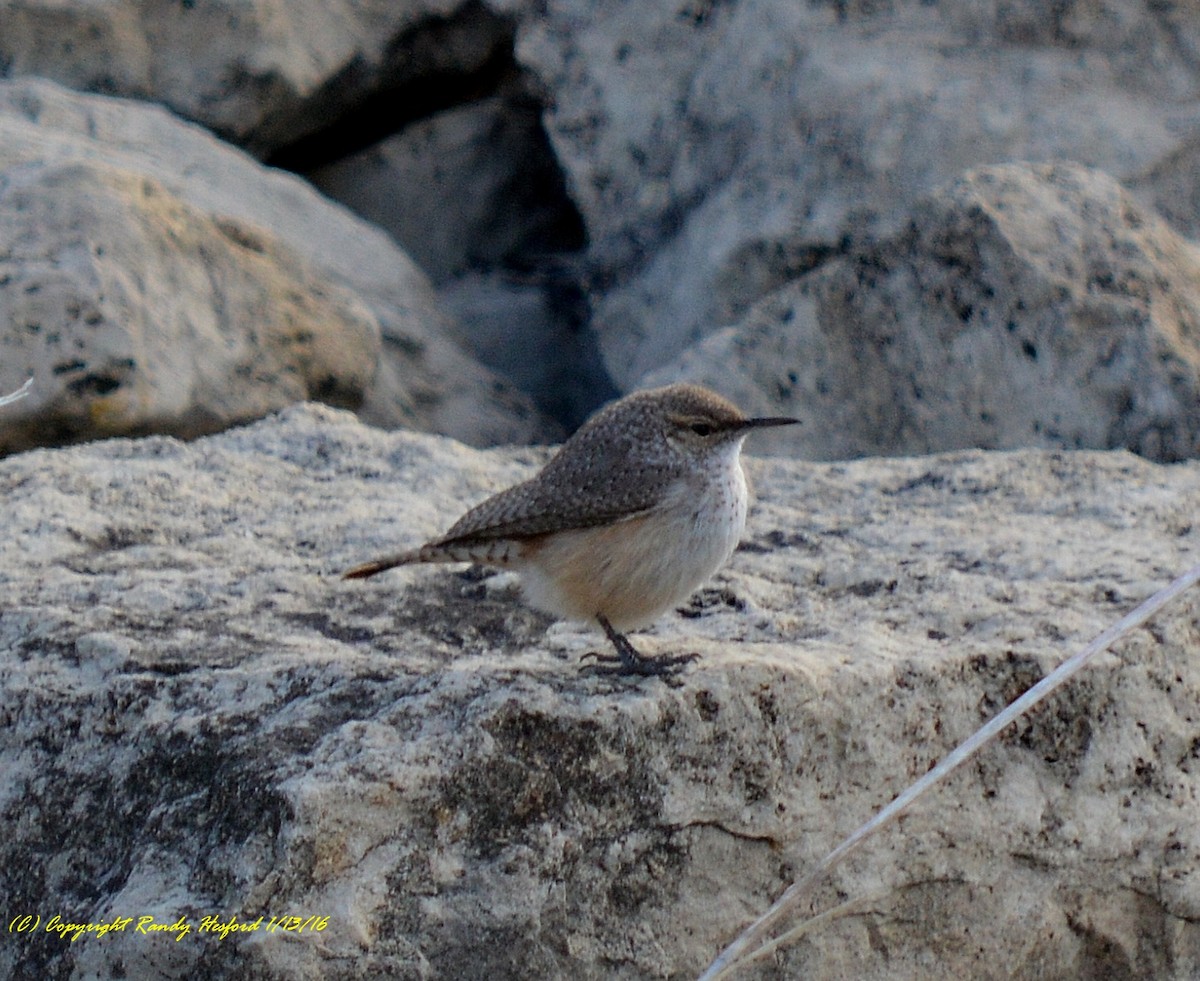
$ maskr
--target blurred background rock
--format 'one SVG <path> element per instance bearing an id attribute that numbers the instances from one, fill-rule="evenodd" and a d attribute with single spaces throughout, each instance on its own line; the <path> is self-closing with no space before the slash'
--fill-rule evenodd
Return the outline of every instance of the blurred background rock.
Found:
<path id="1" fill-rule="evenodd" d="M 427 429 L 477 444 L 556 440 L 612 396 L 662 378 L 695 377 L 762 407 L 785 407 L 808 422 L 774 447 L 812 459 L 978 446 L 1127 447 L 1158 461 L 1195 456 L 1198 370 L 1194 236 L 1200 224 L 1200 21 L 1188 6 L 1120 0 L 1063 3 L 875 2 L 503 0 L 330 2 L 20 2 L 0 5 L 0 390 L 36 377 L 34 392 L 0 422 L 0 451 L 119 432 L 205 433 L 307 397 L 351 408 L 371 423 Z M 63 172 L 68 160 L 104 170 Z M 153 207 L 132 189 L 155 187 Z M 94 186 L 94 204 L 72 201 Z"/>

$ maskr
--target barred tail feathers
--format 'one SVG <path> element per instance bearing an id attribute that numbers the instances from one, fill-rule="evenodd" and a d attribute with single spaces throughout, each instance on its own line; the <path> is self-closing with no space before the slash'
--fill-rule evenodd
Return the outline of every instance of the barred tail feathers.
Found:
<path id="1" fill-rule="evenodd" d="M 505 540 L 482 543 L 428 543 L 420 547 L 381 558 L 355 567 L 343 574 L 342 579 L 365 579 L 398 566 L 419 563 L 473 562 L 501 566 L 509 566 L 519 548 L 516 542 Z"/>
<path id="2" fill-rule="evenodd" d="M 421 561 L 420 556 L 421 549 L 412 549 L 365 563 L 352 568 L 343 574 L 342 578 L 346 580 L 353 579 L 364 579 L 398 566 Z"/>

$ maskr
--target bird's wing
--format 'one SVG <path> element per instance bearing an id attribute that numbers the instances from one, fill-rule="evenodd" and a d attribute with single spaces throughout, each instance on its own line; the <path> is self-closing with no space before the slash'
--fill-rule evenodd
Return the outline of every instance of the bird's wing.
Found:
<path id="1" fill-rule="evenodd" d="M 661 501 L 666 487 L 680 475 L 667 464 L 631 463 L 639 458 L 607 434 L 603 439 L 587 440 L 552 459 L 537 477 L 492 496 L 466 513 L 437 543 L 463 542 L 510 538 L 521 539 L 556 531 L 602 525 L 641 515 Z"/>

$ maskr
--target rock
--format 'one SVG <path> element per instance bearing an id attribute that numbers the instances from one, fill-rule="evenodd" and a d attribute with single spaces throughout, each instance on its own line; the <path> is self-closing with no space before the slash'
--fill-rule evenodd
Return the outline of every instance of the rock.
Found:
<path id="1" fill-rule="evenodd" d="M 804 425 L 770 443 L 813 459 L 835 459 L 874 454 L 910 454 L 970 447 L 1126 448 L 1152 459 L 1168 462 L 1198 455 L 1200 443 L 1200 248 L 1182 239 L 1104 173 L 1067 165 L 1005 165 L 975 169 L 915 206 L 902 233 L 836 260 L 765 299 L 737 326 L 716 334 L 645 380 L 650 385 L 685 379 L 713 385 L 751 411 L 783 412 L 802 418 Z"/>
<path id="2" fill-rule="evenodd" d="M 319 126 L 352 94 L 359 94 L 395 70 L 392 64 L 414 54 L 404 35 L 422 21 L 450 16 L 463 5 L 460 0 L 278 4 L 256 0 L 147 7 L 132 0 L 104 4 L 33 2 L 0 8 L 0 62 L 8 76 L 45 76 L 73 88 L 154 100 L 242 144 L 266 150 Z M 461 42 L 452 48 L 457 56 L 468 56 L 475 49 Z M 430 68 L 429 57 L 413 59 L 424 69 Z"/>
<path id="3" fill-rule="evenodd" d="M 371 213 L 400 212 L 394 226 L 438 279 L 527 248 L 527 235 L 566 220 L 581 254 L 573 255 L 609 378 L 581 393 L 533 388 L 540 405 L 593 404 L 612 386 L 628 391 L 704 337 L 739 322 L 765 295 L 836 256 L 894 236 L 916 201 L 968 169 L 1020 160 L 1079 162 L 1115 176 L 1190 235 L 1200 224 L 1195 174 L 1198 31 L 1181 6 L 1133 0 L 1086 4 L 979 3 L 787 3 L 780 0 L 627 2 L 499 0 L 268 5 L 248 2 L 148 7 L 118 0 L 103 5 L 29 0 L 0 8 L 0 70 L 11 76 L 47 74 L 74 86 L 157 100 L 278 164 L 305 173 L 315 171 Z M 421 175 L 420 190 L 380 204 L 397 160 L 400 174 Z M 497 193 L 515 172 L 529 178 L 539 193 Z M 520 113 L 492 114 L 513 90 L 525 99 Z M 573 348 L 545 376 L 572 373 Z M 534 347 L 541 337 L 517 333 L 512 348 Z M 529 279 L 540 282 L 547 270 L 535 257 Z M 483 289 L 470 300 L 477 309 L 495 293 Z M 483 391 L 492 380 L 485 374 L 469 383 Z M 471 274 L 513 271 L 490 265 Z M 503 307 L 484 314 L 505 321 Z"/>
<path id="4" fill-rule="evenodd" d="M 96 163 L 71 162 L 9 173 L 0 202 L 0 321 L 8 326 L 4 343 L 6 376 L 33 376 L 31 397 L 0 418 L 0 452 L 100 435 L 154 431 L 193 436 L 259 417 L 276 408 L 312 397 L 355 408 L 362 403 L 380 357 L 379 324 L 352 294 L 329 284 L 267 234 L 192 209 L 150 178 Z"/>
<path id="5" fill-rule="evenodd" d="M 588 230 L 591 259 L 609 270 L 614 283 L 597 298 L 594 321 L 612 377 L 626 390 L 706 334 L 735 322 L 758 297 L 745 290 L 747 280 L 779 285 L 799 272 L 793 261 L 891 233 L 916 199 L 970 167 L 1012 160 L 1075 160 L 1122 178 L 1141 177 L 1169 158 L 1195 133 L 1197 72 L 1188 48 L 1197 33 L 1188 19 L 1137 0 L 1063 9 L 1034 4 L 798 4 L 760 0 L 735 4 L 662 2 L 597 5 L 589 0 L 568 0 L 521 24 L 517 56 L 551 93 L 545 122 Z M 1160 192 L 1152 179 L 1146 189 L 1152 199 Z"/>
<path id="6" fill-rule="evenodd" d="M 1200 238 L 1200 180 L 1197 176 L 1200 171 L 1200 135 L 1191 135 L 1173 151 L 1142 173 L 1129 178 L 1124 184 L 1144 199 L 1152 202 L 1155 209 L 1175 228 L 1191 239 Z"/>
<path id="7" fill-rule="evenodd" d="M 840 250 L 892 235 L 915 200 L 969 168 L 1016 160 L 1077 161 L 1130 183 L 1182 229 L 1200 227 L 1190 165 L 1197 137 L 1197 28 L 1180 8 L 1137 0 L 1108 0 L 1103 4 L 854 3 L 714 2 L 699 0 L 597 4 L 595 0 L 293 4 L 187 4 L 150 9 L 126 0 L 100 5 L 29 0 L 0 8 L 0 65 L 8 76 L 47 75 L 77 87 L 157 100 L 281 165 L 306 172 L 320 165 L 339 168 L 381 141 L 441 148 L 450 130 L 487 131 L 478 110 L 514 83 L 533 98 L 518 131 L 541 109 L 549 143 L 582 221 L 597 329 L 609 373 L 625 391 L 699 340 L 738 321 L 761 297 Z M 436 220 L 412 241 L 444 240 L 451 252 L 424 257 L 437 276 L 454 267 L 452 256 L 485 256 L 507 248 L 513 195 L 486 196 L 495 209 L 479 215 L 460 193 L 429 207 Z M 537 224 L 544 198 L 522 199 L 518 228 Z M 427 174 L 429 157 L 419 153 L 405 158 Z M 505 229 L 493 242 L 479 236 L 499 223 Z"/>
<path id="8" fill-rule="evenodd" d="M 11 389 L 35 373 L 31 396 L 0 420 L 0 448 L 10 449 L 37 441 L 159 429 L 187 436 L 255 416 L 299 399 L 316 397 L 358 407 L 371 423 L 431 428 L 477 444 L 541 440 L 556 431 L 530 402 L 470 358 L 453 339 L 456 328 L 438 307 L 428 280 L 386 236 L 326 200 L 297 178 L 263 167 L 242 153 L 148 105 L 72 93 L 45 81 L 0 82 L 0 257 L 0 306 L 4 311 L 0 388 Z"/>
<path id="9" fill-rule="evenodd" d="M 507 977 L 693 976 L 794 878 L 1025 687 L 1192 562 L 1199 548 L 1200 463 L 1159 466 L 1125 453 L 984 452 L 827 465 L 751 459 L 758 501 L 731 567 L 637 642 L 650 653 L 695 649 L 701 658 L 672 685 L 581 675 L 578 660 L 600 638 L 574 626 L 552 625 L 520 604 L 510 577 L 454 568 L 410 568 L 364 584 L 337 580 L 348 564 L 440 531 L 468 505 L 533 471 L 545 454 L 524 449 L 478 452 L 437 436 L 366 429 L 345 412 L 305 405 L 251 426 L 185 444 L 161 436 L 31 452 L 0 462 L 3 501 L 0 724 L 1 894 L 23 916 L 0 953 L 4 976 Z M 946 976 L 1192 978 L 1200 968 L 1200 831 L 1197 826 L 1197 595 L 1188 594 L 1134 634 L 830 878 L 819 905 L 867 895 L 870 903 L 777 954 L 781 976 L 917 978 L 935 961 Z M 48 921 L 73 922 L 127 926 L 68 942 Z M 234 920 L 254 930 L 220 934 Z"/>

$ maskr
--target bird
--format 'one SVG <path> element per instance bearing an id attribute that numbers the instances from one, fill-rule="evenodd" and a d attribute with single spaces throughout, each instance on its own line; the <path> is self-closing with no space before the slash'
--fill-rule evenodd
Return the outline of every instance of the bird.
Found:
<path id="1" fill-rule="evenodd" d="M 633 392 L 602 408 L 581 426 L 534 477 L 498 493 L 470 509 L 442 535 L 419 546 L 359 565 L 344 573 L 343 579 L 364 579 L 393 568 L 414 563 L 468 562 L 515 570 L 520 575 L 526 599 L 534 607 L 562 619 L 598 623 L 616 654 L 593 654 L 596 670 L 612 674 L 646 676 L 674 674 L 697 654 L 646 656 L 637 651 L 624 632 L 647 624 L 680 603 L 730 559 L 744 529 L 750 495 L 739 457 L 744 439 L 755 430 L 798 423 L 789 417 L 747 417 L 731 401 L 700 385 L 681 383 Z"/>

